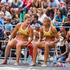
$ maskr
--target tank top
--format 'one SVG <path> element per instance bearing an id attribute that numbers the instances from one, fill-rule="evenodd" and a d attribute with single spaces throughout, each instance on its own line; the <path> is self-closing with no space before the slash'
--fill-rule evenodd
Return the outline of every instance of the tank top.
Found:
<path id="1" fill-rule="evenodd" d="M 23 36 L 28 36 L 28 27 L 25 29 L 22 28 L 22 25 L 21 25 L 17 33 L 20 34 L 25 35 Z"/>

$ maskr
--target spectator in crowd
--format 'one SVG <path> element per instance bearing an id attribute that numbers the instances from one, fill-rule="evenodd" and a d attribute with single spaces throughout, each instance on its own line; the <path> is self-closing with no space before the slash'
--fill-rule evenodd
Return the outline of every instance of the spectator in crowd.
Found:
<path id="1" fill-rule="evenodd" d="M 57 44 L 56 45 L 56 56 L 53 56 L 57 58 L 54 58 L 53 62 L 54 62 L 56 66 L 63 67 L 65 65 L 62 63 L 65 63 L 67 56 L 68 49 L 66 37 L 66 31 L 64 27 L 60 28 L 60 31 L 58 32 L 59 36 L 59 40 Z M 58 49 L 58 47 L 60 50 L 60 55 Z"/>
<path id="2" fill-rule="evenodd" d="M 1 3 L 5 3 L 9 0 L 1 0 Z"/>
<path id="3" fill-rule="evenodd" d="M 66 3 L 66 7 L 68 11 L 70 8 L 70 0 L 65 0 Z"/>
<path id="4" fill-rule="evenodd" d="M 20 56 L 21 52 L 21 48 L 24 48 L 25 47 L 31 42 L 32 30 L 29 25 L 30 25 L 30 16 L 31 15 L 27 14 L 25 16 L 25 21 L 21 24 L 17 24 L 10 36 L 10 38 L 7 45 L 5 52 L 5 57 L 3 63 L 3 64 L 7 64 L 7 59 L 10 53 L 11 48 L 16 48 L 16 63 L 14 64 L 18 65 L 19 63 Z"/>
<path id="5" fill-rule="evenodd" d="M 66 62 L 70 64 L 70 29 L 67 33 L 67 34 L 66 38 L 67 36 L 68 46 L 68 56 L 66 60 Z"/>
<path id="6" fill-rule="evenodd" d="M 15 0 L 13 1 L 11 6 L 12 6 L 15 12 L 17 17 L 19 17 L 20 12 L 20 8 L 22 8 L 23 4 L 22 0 Z"/>
<path id="7" fill-rule="evenodd" d="M 55 0 L 50 0 L 48 3 L 48 7 L 54 8 L 58 7 L 59 9 L 59 2 L 58 2 Z"/>
<path id="8" fill-rule="evenodd" d="M 42 24 L 39 20 L 38 22 L 38 15 L 36 14 L 32 14 L 32 20 L 31 25 L 32 29 L 39 28 L 40 28 Z"/>
<path id="9" fill-rule="evenodd" d="M 0 25 L 4 25 L 4 17 L 3 19 L 4 15 L 4 14 L 1 10 L 0 12 Z"/>
<path id="10" fill-rule="evenodd" d="M 23 2 L 23 6 L 19 9 L 20 11 L 20 15 L 19 19 L 20 17 L 20 22 L 24 21 L 24 17 L 26 13 L 27 13 L 30 8 L 32 4 L 32 0 L 22 0 Z"/>
<path id="11" fill-rule="evenodd" d="M 41 7 L 44 9 L 46 9 L 48 6 L 48 1 L 47 0 L 43 0 L 41 3 Z"/>
<path id="12" fill-rule="evenodd" d="M 52 21 L 54 18 L 54 9 L 52 8 L 47 8 L 46 13 L 46 14 Z"/>
<path id="13" fill-rule="evenodd" d="M 10 18 L 6 20 L 5 23 L 5 28 L 4 32 L 7 37 L 10 35 L 13 29 L 13 25 L 11 23 L 11 19 Z"/>
<path id="14" fill-rule="evenodd" d="M 65 17 L 62 12 L 62 9 L 58 9 L 55 16 L 54 17 L 54 24 L 58 31 L 59 31 L 60 27 L 61 25 L 62 27 L 62 22 L 64 21 Z M 59 27 L 58 28 L 58 26 L 59 26 Z"/>
<path id="15" fill-rule="evenodd" d="M 70 9 L 67 14 L 67 16 L 64 20 L 64 22 L 70 22 Z"/>
<path id="16" fill-rule="evenodd" d="M 10 12 L 9 8 L 7 8 L 9 6 L 7 6 L 5 12 L 4 13 L 4 19 L 9 19 L 7 18 L 12 19 L 12 16 Z"/>
<path id="17" fill-rule="evenodd" d="M 67 32 L 68 30 L 69 32 L 70 20 L 70 12 L 68 12 L 68 13 L 65 19 L 64 18 L 63 26 L 65 26 Z"/>
<path id="18" fill-rule="evenodd" d="M 64 11 L 62 9 L 58 9 L 55 17 L 55 21 L 58 22 L 63 22 L 63 21 L 65 17 L 66 16 L 64 16 L 62 11 Z"/>
<path id="19" fill-rule="evenodd" d="M 32 7 L 41 8 L 41 0 L 33 0 Z"/>
<path id="20" fill-rule="evenodd" d="M 38 20 L 39 21 L 43 24 L 43 21 L 46 16 L 47 18 L 46 12 L 42 9 L 40 9 L 38 13 L 38 17 L 39 15 Z M 41 10 L 41 11 L 40 12 L 40 10 Z"/>

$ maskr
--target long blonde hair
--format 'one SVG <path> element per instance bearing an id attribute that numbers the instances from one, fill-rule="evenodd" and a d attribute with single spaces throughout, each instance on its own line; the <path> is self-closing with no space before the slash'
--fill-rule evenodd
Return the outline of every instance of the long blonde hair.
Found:
<path id="1" fill-rule="evenodd" d="M 25 14 L 24 20 L 27 20 L 25 19 L 30 18 L 30 15 L 29 14 Z"/>

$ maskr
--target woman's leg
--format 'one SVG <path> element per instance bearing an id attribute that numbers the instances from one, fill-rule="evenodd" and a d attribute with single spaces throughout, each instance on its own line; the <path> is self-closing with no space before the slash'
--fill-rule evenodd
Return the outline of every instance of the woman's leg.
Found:
<path id="1" fill-rule="evenodd" d="M 16 63 L 19 64 L 19 60 L 21 56 L 21 49 L 25 47 L 26 47 L 27 43 L 28 42 L 23 41 L 25 42 L 21 41 L 18 41 L 16 47 Z"/>
<path id="2" fill-rule="evenodd" d="M 38 47 L 37 47 L 36 43 L 33 42 L 32 44 L 33 46 L 33 64 L 37 63 L 36 62 L 37 52 Z"/>
<path id="3" fill-rule="evenodd" d="M 16 49 L 16 63 L 19 64 L 19 60 L 21 55 L 21 44 L 17 44 Z"/>
<path id="4" fill-rule="evenodd" d="M 45 65 L 48 59 L 49 53 L 49 46 L 45 45 L 44 50 L 44 63 Z"/>
<path id="5" fill-rule="evenodd" d="M 5 57 L 3 63 L 4 64 L 8 63 L 7 62 L 7 59 L 10 53 L 11 48 L 15 48 L 16 40 L 15 39 L 11 39 L 13 40 L 9 41 L 5 50 Z"/>
<path id="6" fill-rule="evenodd" d="M 49 55 L 49 53 L 50 49 L 55 47 L 55 45 L 50 43 L 51 42 L 45 42 L 44 47 L 44 62 L 45 66 L 48 59 Z"/>
<path id="7" fill-rule="evenodd" d="M 66 60 L 67 63 L 70 63 L 70 53 L 69 51 L 68 58 Z"/>

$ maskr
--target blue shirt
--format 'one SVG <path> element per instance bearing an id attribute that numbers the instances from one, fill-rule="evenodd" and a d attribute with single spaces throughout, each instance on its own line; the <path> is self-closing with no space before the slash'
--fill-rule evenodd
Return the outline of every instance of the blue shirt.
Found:
<path id="1" fill-rule="evenodd" d="M 0 27 L 2 28 L 4 24 L 4 19 L 0 17 Z"/>
<path id="2" fill-rule="evenodd" d="M 13 28 L 12 24 L 8 23 L 10 24 L 5 24 L 5 30 L 8 31 L 12 31 Z"/>
<path id="3" fill-rule="evenodd" d="M 55 18 L 57 22 L 62 22 L 65 17 L 64 14 L 62 17 L 58 17 L 58 16 L 57 14 Z"/>

